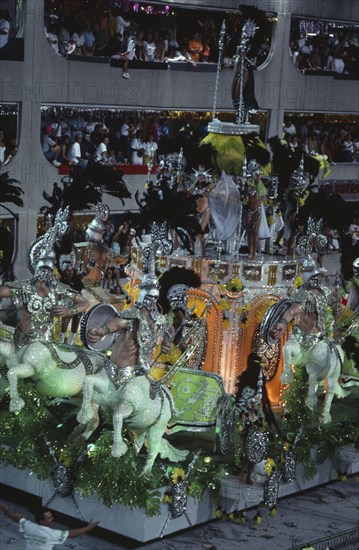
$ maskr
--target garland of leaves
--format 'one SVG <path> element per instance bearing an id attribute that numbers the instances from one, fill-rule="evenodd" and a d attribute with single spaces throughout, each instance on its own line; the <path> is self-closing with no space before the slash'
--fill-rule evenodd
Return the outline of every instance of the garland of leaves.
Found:
<path id="1" fill-rule="evenodd" d="M 79 438 L 74 419 L 79 402 L 71 400 L 59 402 L 49 399 L 38 392 L 33 381 L 19 381 L 19 390 L 25 401 L 25 407 L 17 414 L 8 412 L 9 402 L 7 397 L 2 400 L 2 422 L 0 426 L 0 464 L 11 465 L 22 470 L 27 468 L 41 480 L 50 479 L 53 466 L 53 459 L 49 453 L 46 439 L 50 441 L 51 446 L 59 458 L 59 462 L 70 468 L 85 448 L 79 446 Z M 136 454 L 129 434 L 127 434 L 129 450 L 122 458 L 113 458 L 110 451 L 113 439 L 113 432 L 106 427 L 111 415 L 104 413 L 103 428 L 100 433 L 96 432 L 94 441 L 88 445 L 88 453 L 84 460 L 76 466 L 74 488 L 84 499 L 94 494 L 107 506 L 117 503 L 133 508 L 143 508 L 148 516 L 160 515 L 162 500 L 160 488 L 168 484 L 157 462 L 148 476 L 141 475 L 145 460 L 145 456 Z M 220 482 L 228 468 L 228 464 L 218 462 L 215 457 L 200 457 L 189 478 L 191 496 L 200 500 L 206 491 L 210 492 L 214 500 L 219 498 Z M 186 468 L 185 463 L 180 463 L 181 468 Z M 171 464 L 170 468 L 175 468 L 177 464 Z"/>
<path id="2" fill-rule="evenodd" d="M 318 466 L 334 454 L 336 448 L 346 444 L 355 443 L 359 436 L 359 421 L 355 416 L 327 424 L 319 424 L 317 416 L 305 404 L 305 400 L 308 390 L 308 375 L 304 364 L 300 364 L 296 368 L 293 380 L 283 393 L 282 399 L 285 405 L 282 423 L 282 433 L 289 443 L 293 441 L 301 426 L 305 428 L 296 448 L 297 461 L 304 466 L 304 473 L 308 480 L 315 476 Z M 284 442 L 278 441 L 276 450 L 272 449 L 271 452 L 278 457 L 280 456 L 280 447 Z M 314 455 L 312 449 L 317 449 Z"/>
<path id="3" fill-rule="evenodd" d="M 27 468 L 41 480 L 50 479 L 54 463 L 45 440 L 49 440 L 61 463 L 70 468 L 74 465 L 75 488 L 83 498 L 96 494 L 107 506 L 117 503 L 133 508 L 142 508 L 149 517 L 159 514 L 163 502 L 161 488 L 168 484 L 157 461 L 150 474 L 144 478 L 141 474 L 145 459 L 144 455 L 137 455 L 133 447 L 130 433 L 126 434 L 129 450 L 123 457 L 114 459 L 109 452 L 112 444 L 111 416 L 108 410 L 103 413 L 102 431 L 97 430 L 87 448 L 87 457 L 75 467 L 78 457 L 83 452 L 85 443 L 79 447 L 79 430 L 74 419 L 81 400 L 77 398 L 66 400 L 49 399 L 38 392 L 33 381 L 19 381 L 19 390 L 25 401 L 25 407 L 17 414 L 8 412 L 9 402 L 7 395 L 2 401 L 2 422 L 0 426 L 0 464 L 10 464 L 19 469 Z M 277 468 L 281 469 L 286 451 L 292 446 L 300 428 L 305 428 L 295 447 L 297 462 L 303 466 L 306 478 L 311 479 L 315 476 L 318 466 L 334 454 L 338 447 L 357 441 L 359 434 L 359 420 L 346 415 L 338 421 L 323 425 L 319 424 L 316 415 L 305 406 L 307 390 L 307 374 L 304 364 L 296 367 L 294 379 L 283 394 L 284 412 L 280 425 L 280 436 L 270 438 L 268 460 Z M 213 499 L 218 501 L 221 480 L 228 473 L 238 474 L 243 466 L 243 449 L 240 443 L 241 425 L 237 423 L 233 455 L 228 458 L 201 455 L 189 477 L 189 495 L 200 501 L 207 490 Z M 176 472 L 186 468 L 187 464 L 169 464 L 167 471 Z M 2 383 L 1 391 L 5 390 Z"/>

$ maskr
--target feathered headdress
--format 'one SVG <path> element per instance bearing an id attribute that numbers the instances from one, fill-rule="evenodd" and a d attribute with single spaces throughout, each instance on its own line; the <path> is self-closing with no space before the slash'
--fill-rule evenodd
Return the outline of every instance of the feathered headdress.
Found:
<path id="1" fill-rule="evenodd" d="M 232 14 L 236 19 L 235 32 L 232 32 L 230 20 L 228 26 L 228 32 L 226 38 L 226 42 L 228 46 L 229 55 L 234 55 L 238 46 L 243 42 L 242 48 L 245 48 L 246 55 L 250 58 L 255 58 L 262 46 L 264 36 L 270 34 L 270 28 L 271 24 L 268 19 L 265 12 L 254 6 L 240 5 L 238 9 L 241 15 L 241 21 L 239 26 L 237 26 L 238 14 Z"/>
<path id="2" fill-rule="evenodd" d="M 48 272 L 52 271 L 56 264 L 55 243 L 64 236 L 67 230 L 68 226 L 69 209 L 65 208 L 64 210 L 60 209 L 57 213 L 55 219 L 54 224 L 45 234 L 34 241 L 29 247 L 27 261 L 28 267 L 32 274 L 41 278 L 40 272 Z"/>
<path id="3" fill-rule="evenodd" d="M 110 211 L 108 205 L 101 203 L 97 203 L 95 211 L 95 216 L 92 221 L 88 225 L 86 231 L 86 238 L 88 242 L 97 244 L 101 243 L 104 230 L 105 230 L 105 222 L 109 219 Z"/>
<path id="4" fill-rule="evenodd" d="M 190 238 L 195 239 L 196 235 L 202 232 L 196 215 L 196 205 L 195 198 L 187 192 L 178 190 L 168 185 L 166 180 L 164 179 L 157 185 L 150 183 L 148 189 L 144 193 L 140 200 L 138 191 L 135 196 L 141 215 L 140 223 L 143 228 L 149 227 L 154 222 L 161 224 L 166 223 L 167 230 L 171 228 L 175 230 L 187 250 L 192 254 Z"/>

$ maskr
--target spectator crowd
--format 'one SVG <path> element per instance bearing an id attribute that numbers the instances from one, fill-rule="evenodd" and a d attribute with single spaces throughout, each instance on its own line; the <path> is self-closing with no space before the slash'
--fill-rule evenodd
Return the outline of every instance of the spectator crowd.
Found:
<path id="1" fill-rule="evenodd" d="M 42 114 L 42 123 L 41 142 L 44 155 L 56 168 L 62 165 L 75 166 L 85 169 L 89 160 L 109 166 L 119 164 L 145 165 L 158 163 L 159 153 L 164 154 L 178 150 L 177 141 L 173 151 L 169 151 L 169 143 L 171 142 L 169 125 L 167 120 L 156 117 L 148 118 L 132 115 L 124 115 L 120 118 L 115 118 L 110 115 L 95 119 L 91 113 L 73 112 L 69 110 L 64 110 L 59 114 Z M 183 140 L 187 139 L 187 132 L 177 132 Z M 204 130 L 203 124 L 198 130 Z M 187 130 L 190 125 L 182 127 Z"/>
<path id="2" fill-rule="evenodd" d="M 94 17 L 94 12 L 89 8 L 65 14 L 65 10 L 58 9 L 54 12 L 52 3 L 46 3 L 45 18 L 45 31 L 47 39 L 55 53 L 65 56 L 70 54 L 89 56 L 103 56 L 124 61 L 125 65 L 123 76 L 129 79 L 128 62 L 134 60 L 146 62 L 170 62 L 182 61 L 194 64 L 200 62 L 217 62 L 219 29 L 212 17 L 196 21 L 197 30 L 188 36 L 183 36 L 179 43 L 176 38 L 176 30 L 170 20 L 163 24 L 163 18 L 156 23 L 152 16 L 144 26 L 143 21 L 134 11 L 124 12 L 120 5 L 116 4 L 109 9 L 105 2 L 97 2 L 97 17 Z"/>
<path id="3" fill-rule="evenodd" d="M 301 71 L 329 71 L 341 74 L 358 74 L 359 52 L 359 27 L 352 29 L 337 31 L 325 34 L 320 33 L 313 36 L 314 32 L 301 37 L 298 31 L 294 29 L 291 34 L 290 43 L 290 54 L 296 68 Z"/>
<path id="4" fill-rule="evenodd" d="M 359 162 L 359 130 L 358 125 L 352 124 L 331 124 L 323 122 L 308 121 L 298 122 L 294 123 L 289 117 L 284 124 L 283 133 L 283 139 L 286 143 L 288 147 L 294 148 L 298 146 L 302 148 L 306 154 L 317 155 L 326 155 L 331 163 L 346 163 Z"/>

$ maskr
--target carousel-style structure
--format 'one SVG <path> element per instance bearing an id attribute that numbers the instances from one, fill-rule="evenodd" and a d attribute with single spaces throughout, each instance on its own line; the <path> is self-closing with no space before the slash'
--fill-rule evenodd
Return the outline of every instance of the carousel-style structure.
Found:
<path id="1" fill-rule="evenodd" d="M 359 380 L 355 362 L 358 330 L 357 303 L 343 304 L 340 278 L 321 267 L 326 245 L 322 219 L 316 217 L 315 165 L 299 157 L 286 183 L 286 196 L 279 196 L 275 144 L 272 157 L 258 137 L 259 128 L 249 120 L 256 107 L 252 67 L 253 41 L 260 24 L 259 11 L 253 10 L 243 24 L 238 41 L 232 91 L 236 123 L 223 123 L 215 117 L 215 103 L 208 134 L 189 161 L 182 152 L 160 162 L 155 175 L 150 161 L 146 189 L 136 197 L 139 214 L 135 237 L 131 240 L 128 257 L 109 248 L 104 238 L 111 210 L 103 203 L 97 182 L 101 179 L 100 167 L 90 167 L 93 185 L 84 184 L 86 199 L 96 205 L 94 219 L 88 224 L 85 242 L 75 243 L 71 237 L 71 180 L 59 194 L 55 217 L 47 216 L 48 228 L 30 247 L 28 254 L 29 279 L 4 282 L 0 294 L 10 304 L 0 332 L 2 418 L 1 437 L 2 482 L 8 483 L 16 470 L 17 483 L 61 511 L 81 517 L 95 509 L 103 527 L 144 542 L 225 514 L 234 521 L 244 521 L 246 508 L 264 505 L 272 513 L 280 496 L 296 491 L 298 479 L 302 489 L 335 477 L 337 471 L 354 472 L 359 429 L 355 412 L 355 391 Z M 109 269 L 125 290 L 116 298 L 103 290 Z M 274 243 L 285 230 L 288 255 L 275 254 Z M 219 68 L 225 31 L 223 25 L 219 50 Z M 309 218 L 303 199 L 311 205 Z M 228 155 L 228 142 L 236 155 Z M 119 513 L 127 521 L 117 522 Z"/>

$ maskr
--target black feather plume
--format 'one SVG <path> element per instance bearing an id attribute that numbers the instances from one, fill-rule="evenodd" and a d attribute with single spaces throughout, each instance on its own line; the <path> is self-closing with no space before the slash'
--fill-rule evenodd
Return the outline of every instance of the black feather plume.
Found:
<path id="1" fill-rule="evenodd" d="M 7 203 L 11 203 L 22 208 L 23 204 L 23 200 L 21 199 L 21 195 L 25 192 L 16 184 L 21 184 L 18 180 L 9 177 L 9 172 L 5 172 L 0 175 L 0 204 Z"/>
<path id="2" fill-rule="evenodd" d="M 194 240 L 196 235 L 203 232 L 197 219 L 196 204 L 195 198 L 187 192 L 170 187 L 165 179 L 155 185 L 151 182 L 140 200 L 138 191 L 135 196 L 141 215 L 140 223 L 142 228 L 149 228 L 152 222 L 167 222 L 169 228 L 176 230 L 180 238 L 187 234 Z M 189 245 L 188 240 L 182 241 L 184 245 L 190 253 Z"/>
<path id="3" fill-rule="evenodd" d="M 170 310 L 170 306 L 169 302 L 167 298 L 167 294 L 170 288 L 175 285 L 180 284 L 186 285 L 191 288 L 199 288 L 201 284 L 201 280 L 199 276 L 192 270 L 186 268 L 174 266 L 167 271 L 163 273 L 159 280 L 160 286 L 160 293 L 158 301 L 163 310 L 163 313 L 166 314 Z"/>

